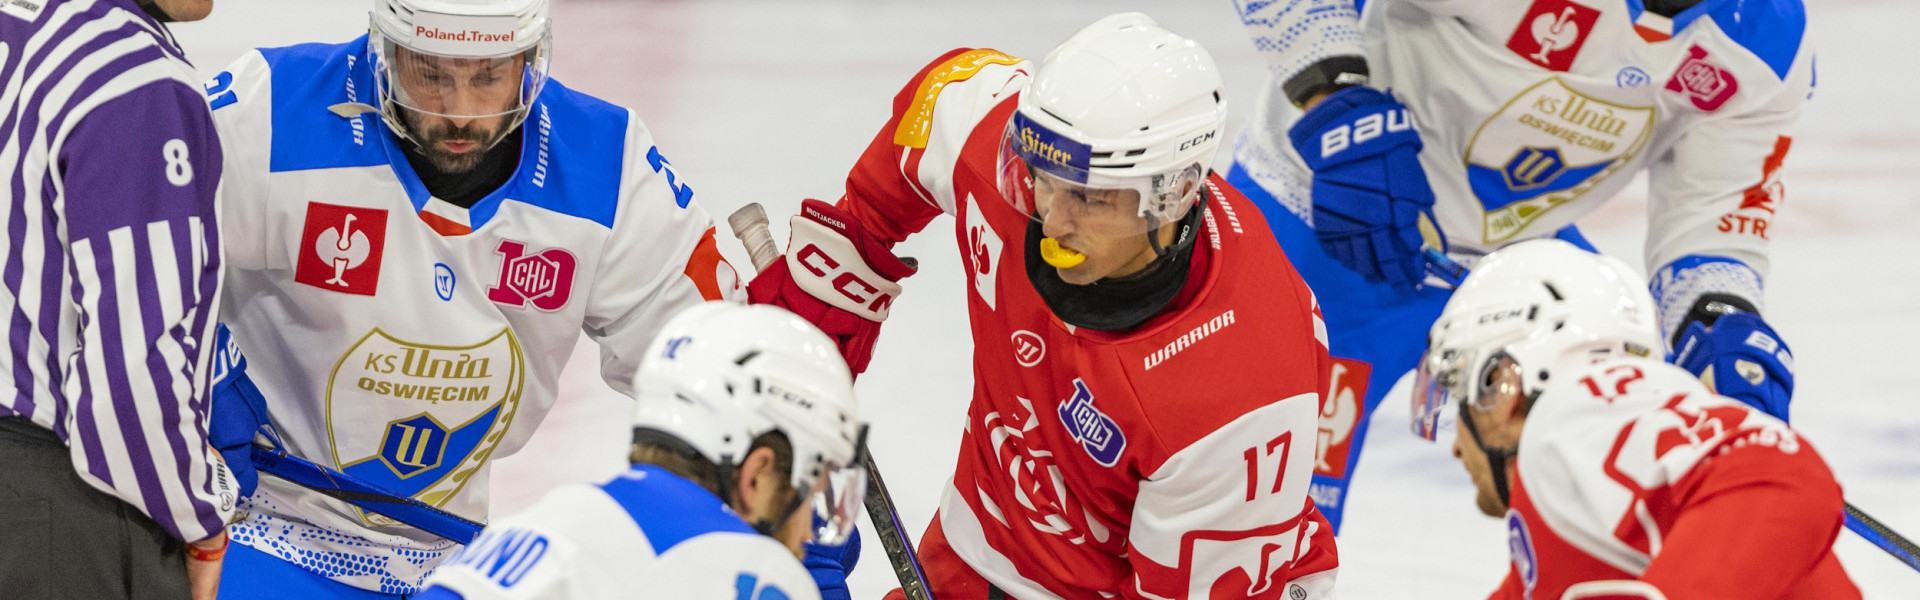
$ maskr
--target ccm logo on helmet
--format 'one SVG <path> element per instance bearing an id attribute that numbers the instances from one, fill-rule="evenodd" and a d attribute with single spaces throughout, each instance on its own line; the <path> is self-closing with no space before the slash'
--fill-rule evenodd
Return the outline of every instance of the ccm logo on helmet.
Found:
<path id="1" fill-rule="evenodd" d="M 1405 109 L 1396 109 L 1363 117 L 1354 121 L 1352 125 L 1343 125 L 1322 134 L 1321 158 L 1327 158 L 1352 146 L 1368 142 L 1385 134 L 1410 130 L 1412 125 Z"/>
<path id="2" fill-rule="evenodd" d="M 830 281 L 832 289 L 848 299 L 865 306 L 868 310 L 878 312 L 888 307 L 894 299 L 894 294 L 882 293 L 879 288 L 863 280 L 853 272 L 841 270 L 841 265 L 830 257 L 816 245 L 808 244 L 796 255 L 799 263 L 813 275 Z"/>
<path id="3" fill-rule="evenodd" d="M 1179 151 L 1185 151 L 1197 145 L 1213 139 L 1218 130 L 1207 132 L 1197 137 L 1182 143 L 1179 148 Z"/>

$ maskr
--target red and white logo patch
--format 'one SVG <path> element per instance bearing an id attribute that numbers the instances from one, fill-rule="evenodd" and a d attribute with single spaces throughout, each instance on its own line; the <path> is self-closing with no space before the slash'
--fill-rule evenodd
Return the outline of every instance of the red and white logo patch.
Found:
<path id="1" fill-rule="evenodd" d="M 330 291 L 369 296 L 376 294 L 384 243 L 386 210 L 343 206 L 314 202 L 309 202 L 296 264 L 295 281 Z"/>
<path id="2" fill-rule="evenodd" d="M 1345 478 L 1352 434 L 1364 416 L 1364 400 L 1372 365 L 1358 360 L 1333 357 L 1331 361 L 1328 392 L 1321 403 L 1314 474 L 1336 478 Z"/>
<path id="3" fill-rule="evenodd" d="M 1738 91 L 1738 83 L 1730 70 L 1708 60 L 1708 51 L 1696 44 L 1688 49 L 1688 58 L 1682 63 L 1666 86 L 1667 90 L 1683 93 L 1699 109 L 1710 112 L 1718 109 Z"/>
<path id="4" fill-rule="evenodd" d="M 489 287 L 488 298 L 494 302 L 518 308 L 531 304 L 535 308 L 550 312 L 561 309 L 570 298 L 576 263 L 575 257 L 564 249 L 550 248 L 531 253 L 526 252 L 526 243 L 503 239 L 495 252 L 504 256 L 497 283 Z"/>
<path id="5" fill-rule="evenodd" d="M 1600 16 L 1599 10 L 1567 0 L 1535 0 L 1506 44 L 1509 49 L 1531 62 L 1554 71 L 1568 71 Z"/>

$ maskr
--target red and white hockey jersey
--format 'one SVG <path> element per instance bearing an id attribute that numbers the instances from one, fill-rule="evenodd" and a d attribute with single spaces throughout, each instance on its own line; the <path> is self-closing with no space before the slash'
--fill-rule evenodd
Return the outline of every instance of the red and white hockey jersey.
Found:
<path id="1" fill-rule="evenodd" d="M 1336 561 L 1331 530 L 1306 497 L 1328 359 L 1318 307 L 1251 204 L 1217 177 L 1212 180 L 1187 286 L 1161 314 L 1128 332 L 1112 333 L 1073 328 L 1052 315 L 1025 275 L 1028 218 L 999 196 L 993 170 L 1000 137 L 1035 64 L 991 50 L 962 50 L 949 53 L 926 67 L 895 99 L 894 114 L 852 170 L 841 205 L 883 238 L 897 243 L 942 213 L 955 215 L 957 243 L 968 268 L 975 390 L 953 480 L 921 549 L 937 597 L 982 597 L 988 582 L 1015 598 L 1318 598 L 1328 594 Z"/>
<path id="2" fill-rule="evenodd" d="M 1861 598 L 1831 550 L 1843 520 L 1841 490 L 1821 456 L 1787 424 L 1733 400 L 1714 395 L 1688 372 L 1656 360 L 1626 358 L 1604 361 L 1561 377 L 1533 404 L 1520 440 L 1507 523 L 1512 569 L 1492 598 L 1553 600 L 1569 597 L 1567 588 L 1585 582 L 1637 579 L 1658 589 L 1667 600 L 1740 598 L 1810 600 Z M 1588 584 L 1619 590 L 1606 598 L 1642 598 L 1615 584 Z"/>

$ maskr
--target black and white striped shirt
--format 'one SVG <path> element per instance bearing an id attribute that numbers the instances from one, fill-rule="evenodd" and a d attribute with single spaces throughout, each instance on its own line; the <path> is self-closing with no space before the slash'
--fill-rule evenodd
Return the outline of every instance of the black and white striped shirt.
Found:
<path id="1" fill-rule="evenodd" d="M 92 486 L 132 504 L 181 540 L 200 540 L 218 533 L 234 508 L 233 479 L 206 440 L 210 401 L 206 391 L 221 278 L 215 195 L 221 174 L 222 152 L 192 70 L 169 33 L 128 0 L 0 0 L 0 107 L 0 167 L 8 178 L 0 226 L 8 242 L 0 250 L 0 312 L 8 343 L 0 353 L 0 417 L 25 416 L 67 442 L 76 472 Z"/>

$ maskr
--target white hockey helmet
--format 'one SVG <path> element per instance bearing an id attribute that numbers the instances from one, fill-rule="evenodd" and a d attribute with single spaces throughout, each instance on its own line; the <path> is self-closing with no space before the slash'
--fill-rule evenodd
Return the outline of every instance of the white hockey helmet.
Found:
<path id="1" fill-rule="evenodd" d="M 384 122 L 399 136 L 413 140 L 413 134 L 398 112 L 402 108 L 425 114 L 457 119 L 509 117 L 497 135 L 485 145 L 491 147 L 521 123 L 546 82 L 551 55 L 549 0 L 373 0 L 369 38 L 376 89 Z M 496 106 L 470 106 L 452 93 L 461 87 L 500 86 L 503 98 L 512 92 L 512 100 Z"/>
<path id="2" fill-rule="evenodd" d="M 816 541 L 834 546 L 851 534 L 866 492 L 864 443 L 865 427 L 858 417 L 850 372 L 832 340 L 807 321 L 783 309 L 714 301 L 690 307 L 669 320 L 647 350 L 634 384 L 638 391 L 633 427 L 642 434 L 650 430 L 675 437 L 718 466 L 736 465 L 746 457 L 754 437 L 775 430 L 787 436 L 793 450 L 792 484 L 800 500 L 810 499 L 823 524 L 816 532 Z"/>
<path id="3" fill-rule="evenodd" d="M 1524 241 L 1501 249 L 1483 258 L 1453 294 L 1430 330 L 1428 349 L 1420 361 L 1412 393 L 1413 428 L 1420 436 L 1433 441 L 1439 428 L 1457 415 L 1456 401 L 1484 410 L 1491 400 L 1484 393 L 1494 370 L 1506 359 L 1519 366 L 1521 396 L 1533 399 L 1544 389 L 1556 367 L 1582 365 L 1618 355 L 1648 356 L 1662 348 L 1657 311 L 1643 278 L 1618 259 L 1585 251 L 1558 239 Z"/>
<path id="4" fill-rule="evenodd" d="M 1183 218 L 1198 201 L 1199 192 L 1222 141 L 1227 113 L 1222 76 L 1211 55 L 1199 44 L 1163 28 L 1143 13 L 1124 13 L 1107 16 L 1082 29 L 1051 51 L 1035 72 L 1003 134 L 996 177 L 1002 196 L 1030 217 L 1041 221 L 1050 210 L 1072 210 L 1081 225 L 1108 237 L 1143 232 Z M 1078 200 L 1035 207 L 1034 185 L 1089 188 L 1082 193 L 1058 195 Z"/>

